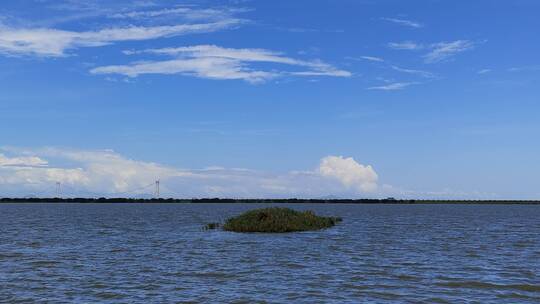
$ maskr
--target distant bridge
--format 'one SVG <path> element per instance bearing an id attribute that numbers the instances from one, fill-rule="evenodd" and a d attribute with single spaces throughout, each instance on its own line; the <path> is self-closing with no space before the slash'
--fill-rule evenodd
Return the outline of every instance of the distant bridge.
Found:
<path id="1" fill-rule="evenodd" d="M 79 197 L 94 197 L 96 198 L 105 196 L 110 197 L 116 197 L 147 198 L 160 199 L 163 193 L 163 189 L 167 193 L 174 195 L 181 195 L 181 194 L 167 187 L 158 179 L 152 183 L 124 191 L 118 192 L 99 193 L 81 189 L 78 189 L 71 185 L 63 183 L 59 181 L 51 184 L 49 188 L 41 191 L 30 193 L 24 196 L 28 198 L 41 197 L 68 198 Z M 36 185 L 39 183 L 29 183 L 26 185 Z"/>

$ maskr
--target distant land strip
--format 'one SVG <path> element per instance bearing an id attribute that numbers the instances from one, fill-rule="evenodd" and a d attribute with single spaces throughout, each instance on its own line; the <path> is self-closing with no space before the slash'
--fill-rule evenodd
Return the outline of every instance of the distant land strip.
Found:
<path id="1" fill-rule="evenodd" d="M 133 198 L 103 198 L 0 198 L 0 203 L 192 203 L 196 204 L 203 203 L 242 203 L 265 204 L 284 204 L 288 203 L 317 204 L 484 204 L 488 205 L 493 204 L 516 204 L 529 205 L 536 204 L 540 205 L 540 200 L 435 200 L 413 199 L 396 199 L 392 198 L 382 199 L 298 199 L 294 198 L 288 199 L 239 199 L 217 198 L 202 198 L 184 199 L 162 198 L 143 199 Z"/>

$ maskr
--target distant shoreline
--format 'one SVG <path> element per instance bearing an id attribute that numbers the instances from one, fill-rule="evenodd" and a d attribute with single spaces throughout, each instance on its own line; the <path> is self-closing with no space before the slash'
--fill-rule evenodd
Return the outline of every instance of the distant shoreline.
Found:
<path id="1" fill-rule="evenodd" d="M 58 203 L 115 203 L 119 204 L 140 203 L 193 203 L 197 204 L 212 203 L 238 203 L 261 204 L 285 204 L 289 203 L 316 204 L 470 204 L 499 205 L 503 204 L 524 205 L 540 205 L 540 200 L 441 200 L 401 199 L 227 199 L 221 198 L 182 199 L 162 198 L 147 199 L 125 198 L 0 198 L 0 204 L 5 203 L 49 203 L 53 204 Z"/>

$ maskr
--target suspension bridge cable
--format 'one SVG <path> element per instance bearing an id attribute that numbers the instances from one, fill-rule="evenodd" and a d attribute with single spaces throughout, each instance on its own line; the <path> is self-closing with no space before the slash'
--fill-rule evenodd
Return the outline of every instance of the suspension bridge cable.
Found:
<path id="1" fill-rule="evenodd" d="M 140 192 L 141 191 L 147 189 L 156 185 L 155 182 L 136 188 L 123 191 L 105 193 L 101 192 L 95 192 L 76 188 L 72 185 L 66 183 L 62 183 L 56 182 L 51 189 L 48 187 L 44 189 L 33 189 L 31 193 L 25 196 L 50 196 L 54 194 L 54 196 L 75 197 L 83 193 L 85 194 L 89 194 L 93 196 L 102 196 L 105 194 L 108 196 L 119 195 L 123 195 Z M 44 186 L 48 185 L 47 183 L 27 182 L 18 185 L 29 186 Z M 145 193 L 138 193 L 141 194 L 154 194 L 151 192 L 147 192 Z M 169 189 L 169 191 L 175 193 L 175 192 Z"/>
<path id="2" fill-rule="evenodd" d="M 109 193 L 109 194 L 113 195 L 126 194 L 137 192 L 146 189 L 155 185 L 155 183 L 152 183 L 147 185 L 133 189 L 121 192 L 115 192 Z"/>
<path id="3" fill-rule="evenodd" d="M 164 185 L 161 185 L 161 187 L 168 191 L 169 192 L 170 192 L 179 196 L 180 197 L 184 196 L 184 194 L 182 194 L 173 190 L 172 190 L 168 187 Z"/>

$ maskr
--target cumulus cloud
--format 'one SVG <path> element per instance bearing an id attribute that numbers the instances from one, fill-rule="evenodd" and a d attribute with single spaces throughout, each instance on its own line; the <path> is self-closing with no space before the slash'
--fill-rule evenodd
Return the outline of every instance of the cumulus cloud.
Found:
<path id="1" fill-rule="evenodd" d="M 134 187 L 140 187 L 162 177 L 166 178 L 174 176 L 180 176 L 186 173 L 153 163 L 143 162 L 127 159 L 118 154 L 111 151 L 83 151 L 49 148 L 32 151 L 20 151 L 18 156 L 10 158 L 0 155 L 0 184 L 23 185 L 29 185 L 33 188 L 45 188 L 52 183 L 60 182 L 64 185 L 92 191 L 105 193 L 126 191 Z M 53 165 L 44 158 L 59 159 L 63 162 L 71 163 L 71 166 L 65 166 Z"/>
<path id="2" fill-rule="evenodd" d="M 137 62 L 126 65 L 117 65 L 98 67 L 91 70 L 92 74 L 119 74 L 131 77 L 136 77 L 143 74 L 180 74 L 212 79 L 241 79 L 253 83 L 263 82 L 273 78 L 286 75 L 303 76 L 318 76 L 349 77 L 352 73 L 337 68 L 331 65 L 317 60 L 313 61 L 300 60 L 285 56 L 281 53 L 264 49 L 247 49 L 225 48 L 214 45 L 199 45 L 174 48 L 152 49 L 137 51 L 125 51 L 124 53 L 129 55 L 142 54 L 167 55 L 174 58 L 169 60 Z M 252 68 L 249 64 L 254 62 L 286 65 L 309 69 L 304 71 L 266 70 Z"/>
<path id="3" fill-rule="evenodd" d="M 10 166 L 29 167 L 33 167 L 46 166 L 48 163 L 44 160 L 38 157 L 33 156 L 29 157 L 14 157 L 10 158 L 0 153 L 0 167 L 3 166 Z"/>
<path id="4" fill-rule="evenodd" d="M 170 197 L 304 197 L 312 198 L 334 195 L 345 197 L 363 197 L 367 195 L 376 195 L 377 183 L 377 175 L 371 166 L 364 166 L 349 158 L 330 156 L 323 158 L 316 169 L 305 171 L 291 171 L 278 174 L 246 169 L 214 167 L 199 169 L 182 169 L 150 162 L 140 161 L 127 158 L 113 151 L 105 150 L 90 151 L 52 148 L 34 149 L 2 149 L 14 155 L 10 157 L 0 154 L 0 191 L 5 194 L 22 196 L 31 195 L 50 196 L 55 194 L 56 182 L 61 183 L 63 196 L 71 197 L 82 196 L 105 196 L 136 197 L 152 195 L 154 181 L 161 180 L 163 196 Z"/>
<path id="5" fill-rule="evenodd" d="M 404 19 L 390 18 L 380 18 L 383 20 L 394 23 L 400 25 L 415 28 L 422 28 L 423 26 L 423 24 L 413 21 Z"/>
<path id="6" fill-rule="evenodd" d="M 143 26 L 115 27 L 93 31 L 85 31 L 81 32 L 60 30 L 47 28 L 14 28 L 0 26 L 0 53 L 11 55 L 33 55 L 45 57 L 60 57 L 66 55 L 66 50 L 84 47 L 98 47 L 121 41 L 132 41 L 152 39 L 197 33 L 218 31 L 236 26 L 240 24 L 242 20 L 233 18 L 207 23 L 185 24 L 175 25 L 153 26 Z"/>
<path id="7" fill-rule="evenodd" d="M 365 166 L 356 162 L 352 157 L 346 158 L 339 156 L 329 156 L 322 159 L 319 166 L 318 171 L 322 176 L 334 178 L 340 181 L 345 186 L 356 189 L 361 192 L 374 192 L 377 188 L 377 184 L 378 176 L 371 166 Z"/>

